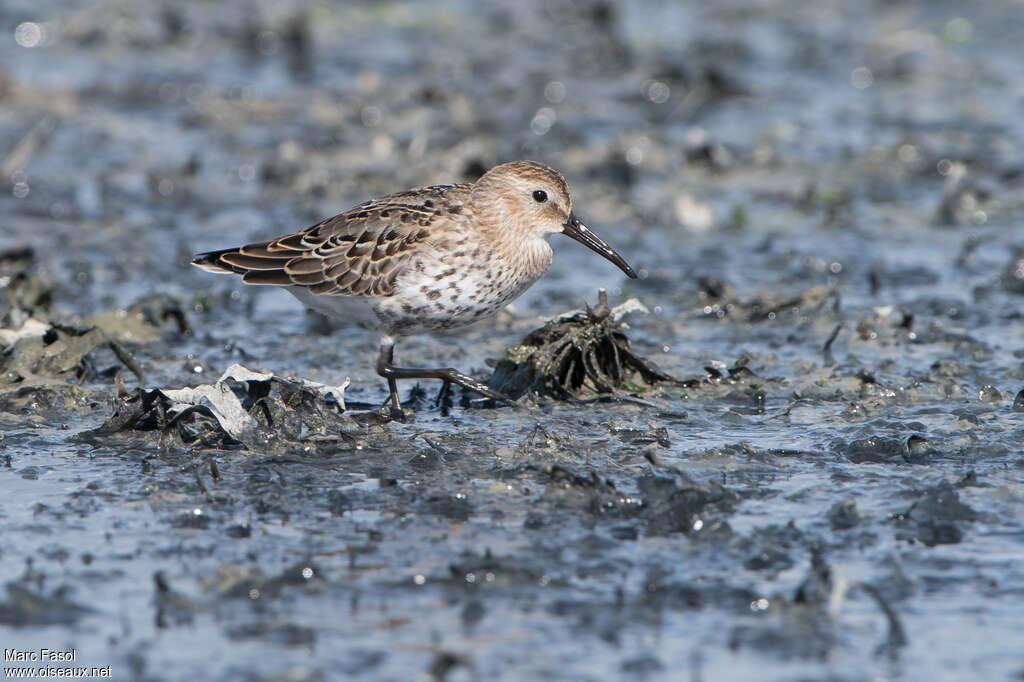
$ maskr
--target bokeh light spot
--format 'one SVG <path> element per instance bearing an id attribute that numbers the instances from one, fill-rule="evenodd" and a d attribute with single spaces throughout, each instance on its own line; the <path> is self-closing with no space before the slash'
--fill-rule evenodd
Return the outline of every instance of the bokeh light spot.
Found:
<path id="1" fill-rule="evenodd" d="M 861 66 L 852 70 L 850 78 L 852 85 L 858 89 L 865 89 L 870 87 L 874 81 L 874 77 L 872 72 L 867 66 Z"/>
<path id="2" fill-rule="evenodd" d="M 16 42 L 19 46 L 29 48 L 36 47 L 42 44 L 44 36 L 43 26 L 35 22 L 21 22 L 15 29 L 14 36 Z"/>

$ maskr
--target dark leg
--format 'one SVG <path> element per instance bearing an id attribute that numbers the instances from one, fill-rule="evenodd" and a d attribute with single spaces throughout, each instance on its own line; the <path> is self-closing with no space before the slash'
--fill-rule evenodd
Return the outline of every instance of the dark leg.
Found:
<path id="1" fill-rule="evenodd" d="M 388 381 L 391 396 L 392 410 L 401 413 L 396 381 L 400 379 L 440 379 L 460 386 L 494 400 L 511 404 L 512 399 L 491 389 L 485 385 L 466 375 L 452 368 L 434 368 L 430 369 L 408 368 L 399 368 L 392 365 L 395 340 L 391 337 L 384 335 L 382 339 L 377 364 L 377 373 Z"/>
<path id="2" fill-rule="evenodd" d="M 387 374 L 382 368 L 390 367 L 393 359 L 394 346 L 395 342 L 393 338 L 389 336 L 382 336 L 377 364 L 377 371 L 379 375 L 387 379 L 390 393 L 389 399 L 391 403 L 391 413 L 393 418 L 404 419 L 404 413 L 401 406 L 397 386 L 397 382 L 396 378 Z"/>
<path id="3" fill-rule="evenodd" d="M 434 401 L 435 405 L 442 408 L 442 410 L 446 409 L 446 406 L 450 406 L 450 393 L 451 385 L 449 381 L 445 380 L 442 385 Z"/>

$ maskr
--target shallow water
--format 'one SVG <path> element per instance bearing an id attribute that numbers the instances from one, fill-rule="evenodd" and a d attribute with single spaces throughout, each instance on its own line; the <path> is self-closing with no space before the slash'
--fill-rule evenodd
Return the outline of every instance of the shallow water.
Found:
<path id="1" fill-rule="evenodd" d="M 1020 3 L 628 3 L 304 5 L 300 3 L 31 3 L 15 0 L 0 7 L 1 251 L 32 246 L 31 274 L 55 286 L 49 320 L 78 323 L 156 293 L 177 297 L 191 326 L 109 323 L 158 388 L 210 383 L 233 362 L 337 385 L 350 376 L 349 402 L 379 404 L 386 391 L 372 369 L 376 338 L 338 325 L 329 335 L 284 292 L 249 289 L 188 267 L 189 254 L 301 228 L 375 194 L 468 177 L 499 161 L 534 157 L 559 167 L 574 187 L 575 210 L 643 274 L 636 282 L 568 240 L 557 240 L 552 271 L 496 319 L 444 338 L 416 337 L 398 345 L 399 360 L 411 366 L 451 365 L 482 376 L 502 351 L 545 320 L 609 291 L 612 304 L 635 296 L 653 312 L 629 319 L 632 346 L 677 376 L 703 378 L 694 388 L 662 388 L 641 397 L 650 403 L 528 404 L 520 408 L 436 410 L 430 383 L 412 423 L 357 427 L 333 444 L 264 451 L 181 446 L 152 432 L 83 439 L 118 409 L 114 353 L 102 346 L 90 355 L 96 374 L 0 395 L 1 638 L 6 649 L 76 648 L 79 665 L 111 666 L 113 679 L 900 680 L 1017 679 L 1024 673 L 1017 599 L 1024 591 L 1024 407 L 1014 398 L 1024 387 L 1020 191 L 1024 138 L 1018 40 L 1024 21 Z M 749 373 L 730 381 L 727 370 L 744 357 Z"/>

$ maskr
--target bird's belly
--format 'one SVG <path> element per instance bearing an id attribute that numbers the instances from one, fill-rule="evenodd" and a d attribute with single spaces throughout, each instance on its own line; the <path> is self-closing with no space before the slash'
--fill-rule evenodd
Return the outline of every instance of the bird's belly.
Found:
<path id="1" fill-rule="evenodd" d="M 424 331 L 448 329 L 469 324 L 492 315 L 520 295 L 538 279 L 543 270 L 528 274 L 513 267 L 493 253 L 481 255 L 481 259 L 442 257 L 448 254 L 421 254 L 396 281 L 393 294 L 385 296 L 316 295 L 303 287 L 288 287 L 289 291 L 309 307 L 330 317 L 393 335 L 406 335 Z M 463 250 L 468 254 L 481 253 L 468 247 Z"/>
<path id="2" fill-rule="evenodd" d="M 370 329 L 381 330 L 381 322 L 374 309 L 375 299 L 355 296 L 314 294 L 307 287 L 294 286 L 285 288 L 300 301 L 308 307 L 331 318 Z"/>
<path id="3" fill-rule="evenodd" d="M 411 276 L 402 282 L 394 295 L 378 300 L 375 307 L 379 318 L 386 320 L 395 334 L 412 333 L 423 330 L 446 329 L 469 324 L 492 315 L 521 294 L 534 282 L 536 278 L 511 277 L 493 268 L 471 268 L 467 271 L 449 274 L 450 268 L 432 276 Z"/>

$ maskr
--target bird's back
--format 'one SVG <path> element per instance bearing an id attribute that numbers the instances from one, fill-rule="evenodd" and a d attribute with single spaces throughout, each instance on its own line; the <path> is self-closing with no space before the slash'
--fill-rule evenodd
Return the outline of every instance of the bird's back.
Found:
<path id="1" fill-rule="evenodd" d="M 408 190 L 368 201 L 301 231 L 274 239 L 196 255 L 191 263 L 211 272 L 240 274 L 246 284 L 301 287 L 316 295 L 339 295 L 369 297 L 394 295 L 396 281 L 410 261 L 410 257 L 440 231 L 462 222 L 470 192 L 470 185 L 439 185 Z"/>

